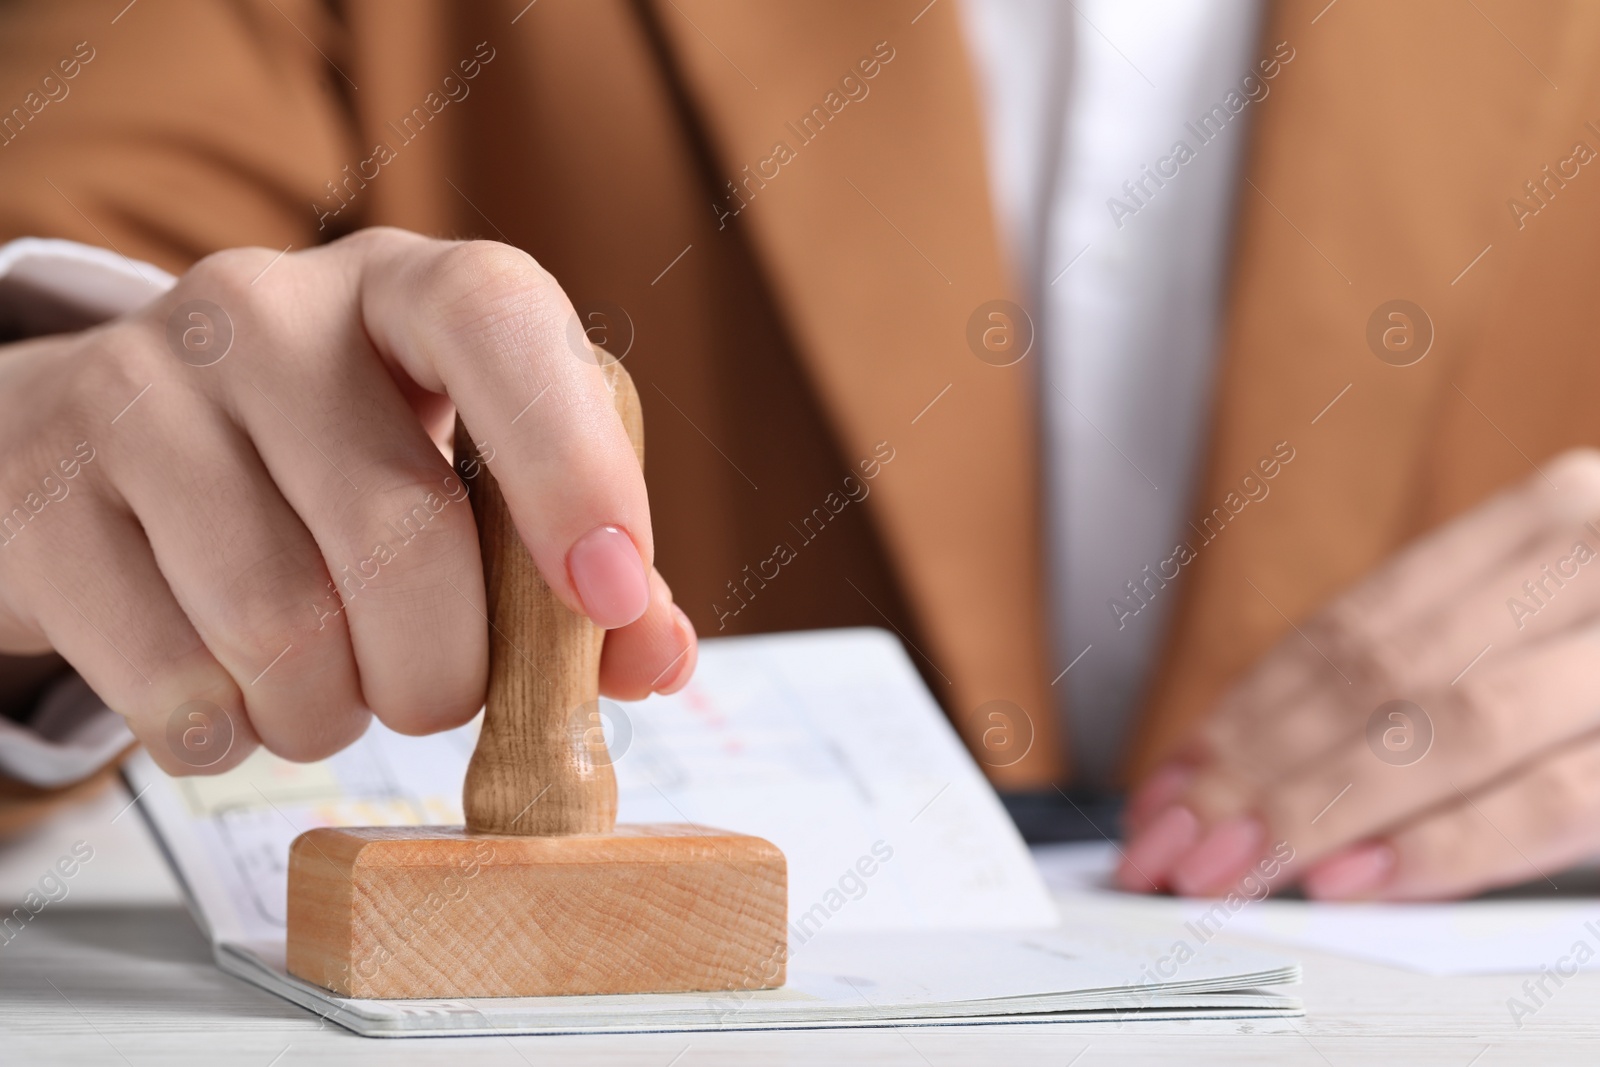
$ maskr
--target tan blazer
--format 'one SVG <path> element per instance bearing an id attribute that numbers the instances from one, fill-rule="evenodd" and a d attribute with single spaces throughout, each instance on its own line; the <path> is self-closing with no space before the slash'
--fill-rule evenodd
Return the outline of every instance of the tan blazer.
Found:
<path id="1" fill-rule="evenodd" d="M 1009 699 L 1027 712 L 1036 735 L 1028 757 L 993 774 L 1006 787 L 1043 787 L 1069 773 L 1050 683 L 1065 665 L 1046 652 L 1033 358 L 1002 369 L 976 359 L 967 338 L 975 308 L 1015 294 L 997 251 L 972 84 L 954 1 L 745 3 L 740 0 L 591 0 L 194 2 L 109 0 L 0 6 L 0 107 L 22 106 L 61 60 L 90 49 L 64 96 L 11 123 L 0 151 L 0 235 L 68 236 L 179 270 L 211 250 L 242 244 L 298 249 L 371 223 L 508 241 L 530 250 L 622 344 L 649 413 L 651 493 L 661 567 L 702 635 L 843 624 L 894 627 L 970 742 L 981 745 L 986 700 Z M 1414 536 L 1572 444 L 1597 442 L 1600 168 L 1572 164 L 1577 141 L 1600 150 L 1600 6 L 1310 0 L 1272 6 L 1259 53 L 1293 53 L 1251 115 L 1206 475 L 1192 503 L 1197 531 L 1219 530 L 1163 594 L 1179 601 L 1129 771 L 1145 773 L 1247 665 L 1300 618 Z M 1378 359 L 1367 339 L 1374 311 L 1399 298 L 1424 308 L 1434 334 L 1426 357 L 1409 367 Z M 1264 498 L 1239 505 L 1244 477 L 1284 448 L 1293 452 Z"/>

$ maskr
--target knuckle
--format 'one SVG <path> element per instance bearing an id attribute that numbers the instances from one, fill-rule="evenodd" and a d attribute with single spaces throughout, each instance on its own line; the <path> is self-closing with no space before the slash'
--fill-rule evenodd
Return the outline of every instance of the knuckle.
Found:
<path id="1" fill-rule="evenodd" d="M 252 293 L 252 283 L 279 253 L 263 247 L 235 247 L 211 253 L 194 264 L 180 282 L 180 290 L 186 294 L 199 295 L 215 300 L 226 309 L 231 303 L 236 306 L 248 302 Z"/>
<path id="2" fill-rule="evenodd" d="M 559 288 L 549 274 L 528 254 L 509 245 L 488 241 L 470 241 L 448 245 L 433 259 L 425 271 L 423 281 L 427 300 L 435 308 L 442 326 L 453 333 L 516 328 L 562 301 Z"/>
<path id="3" fill-rule="evenodd" d="M 328 758 L 360 738 L 371 719 L 371 712 L 354 707 L 340 709 L 340 713 L 308 714 L 296 715 L 292 723 L 281 723 L 271 713 L 250 709 L 251 718 L 266 748 L 277 756 L 295 762 L 313 762 Z"/>
<path id="4" fill-rule="evenodd" d="M 73 382 L 77 386 L 79 396 L 97 405 L 119 397 L 129 387 L 142 388 L 163 371 L 170 373 L 170 359 L 164 357 L 161 342 L 153 331 L 133 322 L 119 321 L 85 333 L 71 352 L 74 366 Z"/>
<path id="5" fill-rule="evenodd" d="M 207 636 L 207 643 L 220 660 L 235 667 L 239 681 L 247 685 L 270 667 L 286 668 L 280 674 L 294 669 L 295 664 L 280 662 L 292 649 L 305 644 L 307 626 L 293 621 L 287 605 L 276 605 L 264 610 L 260 607 L 235 609 L 228 618 L 221 619 Z"/>
<path id="6" fill-rule="evenodd" d="M 223 661 L 242 665 L 247 670 L 264 668 L 289 647 L 306 643 L 308 633 L 318 629 L 319 617 L 316 612 L 323 569 L 321 561 L 295 549 L 283 546 L 242 567 L 234 578 L 219 588 L 207 614 L 216 620 L 210 640 L 218 644 Z"/>
<path id="7" fill-rule="evenodd" d="M 1187 805 L 1205 823 L 1212 824 L 1242 813 L 1251 807 L 1254 791 L 1230 769 L 1215 767 L 1201 773 L 1191 785 L 1184 798 Z"/>
<path id="8" fill-rule="evenodd" d="M 425 461 L 414 463 L 398 463 L 369 475 L 375 487 L 343 499 L 337 521 L 347 533 L 346 540 L 365 559 L 371 555 L 374 566 L 408 572 L 471 538 L 475 528 L 471 520 L 466 487 L 453 472 Z"/>
<path id="9" fill-rule="evenodd" d="M 1557 455 L 1548 465 L 1548 475 L 1559 485 L 1566 489 L 1569 482 L 1585 491 L 1585 495 L 1590 499 L 1600 498 L 1600 449 L 1585 446 L 1571 449 Z"/>
<path id="10" fill-rule="evenodd" d="M 1593 781 L 1593 760 L 1578 761 L 1557 759 L 1547 766 L 1531 774 L 1524 786 L 1524 825 L 1541 827 L 1557 833 L 1566 828 L 1585 825 L 1592 819 L 1595 800 Z"/>
<path id="11" fill-rule="evenodd" d="M 108 698 L 108 704 L 125 717 L 128 725 L 162 767 L 175 775 L 212 775 L 222 773 L 241 762 L 256 746 L 257 735 L 236 680 L 200 644 L 152 672 L 151 684 L 130 686 L 122 695 Z M 199 746 L 192 740 L 198 734 Z"/>
<path id="12" fill-rule="evenodd" d="M 488 634 L 478 626 L 459 625 L 472 610 L 443 585 L 415 591 L 414 608 L 416 616 L 440 619 L 440 626 L 429 631 L 440 635 L 406 651 L 386 653 L 396 657 L 386 670 L 362 670 L 366 702 L 384 723 L 402 734 L 419 735 L 456 727 L 470 720 L 482 706 L 487 675 Z M 482 622 L 473 614 L 471 622 Z"/>
<path id="13" fill-rule="evenodd" d="M 1545 478 L 1535 475 L 1532 485 L 1537 498 L 1544 502 L 1558 519 L 1578 523 L 1595 518 L 1600 512 L 1600 450 L 1582 446 L 1562 453 L 1546 464 Z M 1546 478 L 1558 488 L 1553 489 L 1546 482 Z"/>
<path id="14" fill-rule="evenodd" d="M 35 392 L 32 397 L 36 412 L 47 412 L 54 430 L 69 430 L 73 440 L 86 439 L 92 442 L 104 434 L 91 432 L 109 426 L 134 399 L 156 382 L 169 383 L 177 374 L 177 362 L 167 351 L 154 329 L 137 320 L 120 320 L 87 332 L 77 339 L 68 355 L 72 365 L 71 374 L 58 379 L 60 391 L 55 396 Z M 140 420 L 134 419 L 123 425 L 137 425 Z"/>
<path id="15" fill-rule="evenodd" d="M 1285 636 L 1297 657 L 1319 669 L 1328 667 L 1328 660 L 1345 668 L 1353 667 L 1364 670 L 1381 669 L 1383 643 L 1377 634 L 1382 620 L 1389 615 L 1382 605 L 1388 591 L 1379 583 L 1364 582 L 1326 605 L 1301 627 L 1305 637 L 1291 629 Z"/>
<path id="16" fill-rule="evenodd" d="M 438 243 L 435 239 L 429 238 L 410 230 L 388 225 L 377 225 L 363 228 L 336 240 L 328 247 L 348 250 L 358 255 L 368 255 L 383 250 Z"/>
<path id="17" fill-rule="evenodd" d="M 284 309 L 293 306 L 300 317 L 325 305 L 306 301 L 306 294 L 325 295 L 326 285 L 308 285 L 301 268 L 305 261 L 301 256 L 260 247 L 238 247 L 215 252 L 200 260 L 181 278 L 171 294 L 151 307 L 147 320 L 161 347 L 180 362 L 203 367 L 221 359 L 233 348 L 235 336 L 246 336 L 283 358 L 295 355 L 298 346 Z"/>
<path id="18" fill-rule="evenodd" d="M 458 727 L 471 720 L 482 705 L 482 694 L 474 691 L 469 679 L 455 681 L 447 674 L 442 672 L 421 680 L 422 684 L 403 692 L 386 693 L 373 701 L 373 710 L 387 726 L 399 733 L 412 736 L 424 735 Z"/>
<path id="19" fill-rule="evenodd" d="M 1438 725 L 1441 741 L 1447 736 L 1453 750 L 1466 758 L 1479 760 L 1506 751 L 1508 743 L 1518 750 L 1525 746 L 1510 736 L 1508 717 L 1499 711 L 1497 701 L 1478 692 L 1477 688 L 1468 686 L 1447 706 L 1446 714 Z"/>
<path id="20" fill-rule="evenodd" d="M 242 695 L 235 679 L 197 644 L 193 649 L 169 663 L 153 677 L 154 685 L 130 687 L 121 702 L 110 705 L 130 722 L 150 731 L 166 727 L 171 714 L 187 703 L 203 701 L 232 713 L 244 707 Z"/>

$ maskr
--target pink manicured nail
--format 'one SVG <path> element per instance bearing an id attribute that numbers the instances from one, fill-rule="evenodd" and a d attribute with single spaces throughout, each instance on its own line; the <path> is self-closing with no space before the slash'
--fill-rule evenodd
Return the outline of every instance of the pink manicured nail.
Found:
<path id="1" fill-rule="evenodd" d="M 1172 862 L 1188 851 L 1198 837 L 1199 823 L 1194 814 L 1183 806 L 1173 806 L 1165 810 L 1129 842 L 1116 876 L 1118 886 L 1128 891 L 1149 892 L 1163 888 Z"/>
<path id="2" fill-rule="evenodd" d="M 1124 811 L 1124 825 L 1129 833 L 1135 833 L 1147 825 L 1150 819 L 1176 801 L 1196 775 L 1193 766 L 1181 764 L 1167 764 L 1156 771 L 1137 789 Z"/>
<path id="3" fill-rule="evenodd" d="M 1242 876 L 1254 861 L 1259 858 L 1265 839 L 1265 830 L 1260 821 L 1252 816 L 1238 816 L 1217 824 L 1196 847 L 1177 861 L 1172 870 L 1172 888 L 1184 895 L 1200 895 L 1226 888 L 1229 883 Z"/>
<path id="4" fill-rule="evenodd" d="M 591 530 L 574 544 L 568 554 L 567 563 L 572 582 L 587 614 L 599 626 L 605 629 L 615 629 L 633 622 L 642 616 L 648 607 L 650 593 L 646 571 L 639 553 L 630 536 L 619 526 L 605 525 Z"/>
<path id="5" fill-rule="evenodd" d="M 683 610 L 673 603 L 672 608 L 675 624 L 675 631 L 683 648 L 678 660 L 667 667 L 667 677 L 657 682 L 654 688 L 657 693 L 668 694 L 676 692 L 686 685 L 693 673 L 697 659 L 697 649 L 695 645 L 695 630 Z"/>
<path id="6" fill-rule="evenodd" d="M 1319 863 L 1301 880 L 1305 893 L 1314 899 L 1325 900 L 1351 899 L 1368 894 L 1386 882 L 1396 866 L 1397 856 L 1392 846 L 1379 842 L 1354 846 Z"/>

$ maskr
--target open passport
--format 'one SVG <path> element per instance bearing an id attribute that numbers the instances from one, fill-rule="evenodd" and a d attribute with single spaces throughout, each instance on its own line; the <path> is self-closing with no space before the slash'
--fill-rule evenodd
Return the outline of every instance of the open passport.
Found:
<path id="1" fill-rule="evenodd" d="M 297 765 L 260 752 L 220 777 L 169 778 L 142 752 L 124 767 L 130 784 L 224 970 L 358 1033 L 373 1037 L 879 1026 L 1145 1018 L 1258 1017 L 1302 1014 L 1299 1003 L 1276 988 L 1299 980 L 1299 966 L 1273 954 L 1207 944 L 1171 963 L 1178 929 L 1130 928 L 1094 914 L 1059 914 L 1022 840 L 895 638 L 882 630 L 855 629 L 705 641 L 695 679 L 682 692 L 634 703 L 602 702 L 601 715 L 618 780 L 621 822 L 687 822 L 763 836 L 781 847 L 789 861 L 789 980 L 782 989 L 668 994 L 418 1001 L 347 999 L 288 975 L 284 965 L 287 855 L 293 837 L 316 826 L 461 824 L 461 788 L 478 723 L 428 738 L 403 737 L 374 723 L 361 741 L 324 762 Z"/>

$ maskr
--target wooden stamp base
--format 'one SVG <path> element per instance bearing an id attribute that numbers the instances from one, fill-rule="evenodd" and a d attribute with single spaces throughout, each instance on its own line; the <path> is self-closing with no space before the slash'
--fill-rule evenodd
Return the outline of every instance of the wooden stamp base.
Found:
<path id="1" fill-rule="evenodd" d="M 618 826 L 612 834 L 547 837 L 470 834 L 452 827 L 326 828 L 303 833 L 292 845 L 289 863 L 287 966 L 291 974 L 345 996 L 360 998 L 451 998 L 759 989 L 781 986 L 785 979 L 787 904 L 786 862 L 779 848 L 760 838 L 697 827 L 665 825 Z"/>

